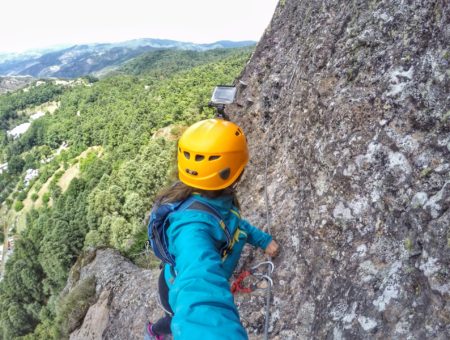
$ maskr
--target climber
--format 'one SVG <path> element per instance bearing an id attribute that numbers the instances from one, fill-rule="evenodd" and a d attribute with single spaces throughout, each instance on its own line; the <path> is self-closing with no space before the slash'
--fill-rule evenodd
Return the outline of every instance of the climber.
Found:
<path id="1" fill-rule="evenodd" d="M 188 128 L 181 137 L 178 144 L 178 173 L 179 181 L 157 197 L 156 201 L 175 202 L 193 198 L 201 203 L 211 207 L 219 213 L 224 223 L 220 223 L 208 213 L 194 209 L 171 212 L 168 218 L 170 223 L 166 233 L 169 251 L 175 260 L 175 265 L 165 264 L 159 278 L 159 295 L 161 304 L 167 315 L 154 323 L 148 322 L 145 329 L 145 339 L 163 339 L 164 335 L 172 333 L 175 339 L 248 339 L 247 334 L 240 321 L 230 288 L 229 280 L 238 262 L 245 243 L 264 249 L 266 254 L 273 257 L 278 254 L 279 247 L 269 234 L 264 233 L 240 217 L 238 210 L 239 206 L 234 190 L 248 161 L 248 153 L 246 139 L 240 127 L 231 122 L 220 119 L 208 119 L 196 123 Z M 227 242 L 225 229 L 229 232 L 231 242 Z M 225 242 L 228 247 L 222 252 Z"/>

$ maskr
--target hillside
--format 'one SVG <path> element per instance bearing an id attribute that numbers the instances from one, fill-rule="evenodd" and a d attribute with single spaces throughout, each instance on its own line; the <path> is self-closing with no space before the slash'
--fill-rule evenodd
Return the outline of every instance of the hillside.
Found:
<path id="1" fill-rule="evenodd" d="M 49 51 L 43 50 L 39 53 L 9 56 L 0 61 L 0 75 L 11 76 L 30 76 L 42 78 L 54 77 L 65 78 L 74 78 L 89 74 L 96 73 L 102 75 L 115 69 L 124 63 L 146 52 L 165 49 L 200 51 L 204 51 L 221 48 L 236 48 L 240 47 L 253 46 L 256 42 L 248 41 L 237 42 L 227 41 L 220 41 L 208 44 L 197 44 L 170 40 L 156 39 L 138 39 L 117 43 L 111 43 L 79 45 L 57 49 L 56 48 Z"/>
<path id="2" fill-rule="evenodd" d="M 142 72 L 131 75 L 125 72 L 99 80 L 92 77 L 67 81 L 55 80 L 39 81 L 22 90 L 0 96 L 2 139 L 0 150 L 6 166 L 0 174 L 1 193 L 0 222 L 6 238 L 14 238 L 13 252 L 6 257 L 0 272 L 0 333 L 5 340 L 25 335 L 30 338 L 55 339 L 66 338 L 75 328 L 67 323 L 70 318 L 78 326 L 94 296 L 92 278 L 83 282 L 79 291 L 64 297 L 60 295 L 68 280 L 79 281 L 76 276 L 69 276 L 70 267 L 78 260 L 84 263 L 82 253 L 92 248 L 115 248 L 134 262 L 133 269 L 137 273 L 141 270 L 136 264 L 146 267 L 157 267 L 143 252 L 143 246 L 147 233 L 143 222 L 155 194 L 166 184 L 173 169 L 174 142 L 186 125 L 211 115 L 213 111 L 207 105 L 212 90 L 217 83 L 230 83 L 239 75 L 252 52 L 248 48 L 216 52 L 203 52 L 190 55 L 183 52 L 172 52 L 167 60 L 138 64 Z M 27 130 L 13 135 L 8 133 L 27 123 Z M 36 109 L 45 111 L 35 115 Z M 176 65 L 178 59 L 185 62 Z"/>
<path id="3" fill-rule="evenodd" d="M 113 74 L 151 75 L 158 78 L 164 78 L 166 75 L 174 73 L 181 70 L 185 70 L 202 64 L 215 62 L 239 51 L 251 53 L 254 48 L 252 47 L 245 47 L 243 48 L 217 48 L 204 52 L 190 50 L 184 51 L 173 50 L 167 49 L 144 53 L 120 66 Z"/>

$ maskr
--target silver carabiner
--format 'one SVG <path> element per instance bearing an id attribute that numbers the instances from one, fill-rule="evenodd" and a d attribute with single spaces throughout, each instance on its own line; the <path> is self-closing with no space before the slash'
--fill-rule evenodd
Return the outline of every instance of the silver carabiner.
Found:
<path id="1" fill-rule="evenodd" d="M 270 285 L 270 287 L 273 287 L 273 281 L 270 276 L 266 275 L 262 275 L 261 278 L 266 279 Z"/>
<path id="2" fill-rule="evenodd" d="M 260 262 L 260 263 L 252 267 L 251 266 L 251 271 L 253 275 L 257 274 L 257 275 L 261 276 L 260 273 L 253 273 L 255 270 L 264 265 L 268 265 L 269 271 L 269 275 L 271 275 L 273 273 L 274 269 L 274 265 L 272 261 L 263 261 L 265 262 Z"/>

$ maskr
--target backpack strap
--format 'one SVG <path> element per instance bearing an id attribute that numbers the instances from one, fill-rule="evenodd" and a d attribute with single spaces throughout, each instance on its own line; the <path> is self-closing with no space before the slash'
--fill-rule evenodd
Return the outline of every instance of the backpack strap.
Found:
<path id="1" fill-rule="evenodd" d="M 179 210 L 195 210 L 204 212 L 215 218 L 218 223 L 223 230 L 225 234 L 226 238 L 226 244 L 220 248 L 220 253 L 221 257 L 225 257 L 227 255 L 231 252 L 232 237 L 225 223 L 220 214 L 214 207 L 207 203 L 199 200 L 193 196 L 189 197 L 182 205 Z"/>

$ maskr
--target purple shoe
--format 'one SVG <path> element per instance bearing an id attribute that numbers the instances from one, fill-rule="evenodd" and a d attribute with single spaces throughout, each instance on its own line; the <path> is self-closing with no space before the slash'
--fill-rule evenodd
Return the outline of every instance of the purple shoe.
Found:
<path id="1" fill-rule="evenodd" d="M 149 321 L 146 325 L 145 329 L 144 340 L 164 340 L 164 336 L 158 335 L 155 334 L 152 329 L 153 324 L 150 322 Z"/>

